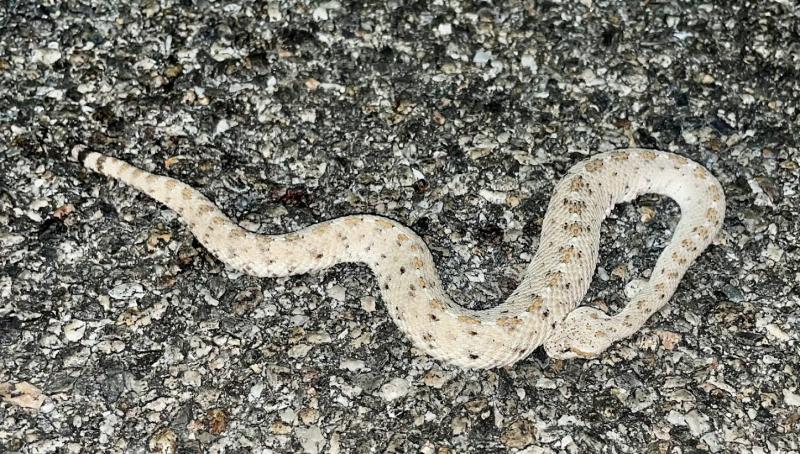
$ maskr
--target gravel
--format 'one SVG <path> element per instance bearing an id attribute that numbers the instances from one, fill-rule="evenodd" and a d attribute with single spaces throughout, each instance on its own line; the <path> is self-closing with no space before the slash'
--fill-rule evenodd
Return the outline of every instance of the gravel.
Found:
<path id="1" fill-rule="evenodd" d="M 509 2 L 268 2 L 185 0 L 30 2 L 13 0 L 0 7 L 0 370 L 0 453 L 376 452 L 665 453 L 800 453 L 799 305 L 800 165 L 800 9 L 792 1 L 688 2 L 561 1 Z M 538 351 L 514 367 L 488 371 L 455 370 L 416 351 L 388 318 L 373 279 L 364 267 L 347 266 L 287 279 L 256 279 L 226 269 L 196 242 L 175 214 L 133 190 L 57 158 L 81 144 L 197 186 L 245 227 L 267 233 L 283 232 L 349 213 L 377 213 L 399 220 L 425 236 L 453 298 L 472 308 L 491 307 L 511 291 L 534 248 L 551 187 L 570 165 L 595 152 L 634 145 L 678 152 L 704 164 L 721 180 L 729 199 L 723 234 L 689 271 L 669 306 L 655 315 L 642 331 L 593 360 L 553 361 Z M 625 285 L 646 276 L 677 220 L 678 208 L 669 200 L 648 196 L 614 210 L 603 228 L 600 264 L 586 302 L 615 311 L 623 307 Z"/>

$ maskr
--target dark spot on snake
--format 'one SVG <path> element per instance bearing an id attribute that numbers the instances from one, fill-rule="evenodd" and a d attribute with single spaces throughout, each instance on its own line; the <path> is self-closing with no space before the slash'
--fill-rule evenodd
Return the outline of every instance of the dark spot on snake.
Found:
<path id="1" fill-rule="evenodd" d="M 323 253 L 319 253 L 316 255 L 316 259 L 321 259 L 323 257 Z"/>
<path id="2" fill-rule="evenodd" d="M 479 334 L 475 331 L 469 331 L 468 333 L 469 335 L 474 336 L 478 335 Z"/>
<path id="3" fill-rule="evenodd" d="M 403 274 L 407 271 L 406 270 L 405 267 L 400 267 L 400 273 Z"/>
<path id="4" fill-rule="evenodd" d="M 469 358 L 473 360 L 475 360 L 479 358 L 479 356 L 475 354 L 469 354 Z"/>
<path id="5" fill-rule="evenodd" d="M 439 318 L 434 314 L 430 314 L 430 316 L 431 320 L 435 321 L 439 321 Z"/>

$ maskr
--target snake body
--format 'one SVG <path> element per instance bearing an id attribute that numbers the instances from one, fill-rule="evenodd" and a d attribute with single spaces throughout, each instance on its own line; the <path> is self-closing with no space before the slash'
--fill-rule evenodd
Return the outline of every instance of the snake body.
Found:
<path id="1" fill-rule="evenodd" d="M 538 249 L 524 273 L 521 283 L 503 303 L 483 311 L 469 310 L 454 303 L 445 292 L 428 247 L 411 229 L 391 219 L 372 215 L 344 216 L 281 235 L 261 235 L 241 228 L 197 190 L 177 180 L 147 172 L 118 159 L 93 152 L 75 151 L 73 156 L 90 169 L 132 186 L 177 212 L 198 240 L 224 264 L 248 274 L 261 277 L 289 276 L 321 270 L 343 262 L 360 262 L 368 265 L 377 278 L 388 313 L 415 346 L 442 361 L 466 368 L 489 368 L 513 364 L 529 355 L 537 347 L 543 344 L 549 356 L 560 358 L 591 357 L 599 355 L 615 341 L 633 334 L 670 299 L 688 267 L 711 242 L 722 225 L 726 201 L 720 183 L 702 166 L 677 154 L 641 149 L 630 149 L 598 154 L 573 166 L 556 186 L 543 221 Z M 598 309 L 577 306 L 587 291 L 598 260 L 601 223 L 615 204 L 629 201 L 644 193 L 657 193 L 674 199 L 680 205 L 681 217 L 671 239 L 659 257 L 649 280 L 617 315 L 610 316 Z"/>

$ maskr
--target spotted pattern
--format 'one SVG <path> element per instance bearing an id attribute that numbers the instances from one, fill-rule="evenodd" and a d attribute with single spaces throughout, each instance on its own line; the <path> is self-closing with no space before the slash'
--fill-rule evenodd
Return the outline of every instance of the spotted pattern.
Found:
<path id="1" fill-rule="evenodd" d="M 541 344 L 551 356 L 559 358 L 595 357 L 616 341 L 635 333 L 651 315 L 667 303 L 690 264 L 707 247 L 721 227 L 725 209 L 724 193 L 718 181 L 702 166 L 681 156 L 652 150 L 631 149 L 599 154 L 575 165 L 555 188 L 543 222 L 539 247 L 516 289 L 504 302 L 491 309 L 476 312 L 455 304 L 444 291 L 429 249 L 417 234 L 391 219 L 369 215 L 345 216 L 282 235 L 263 235 L 246 231 L 232 221 L 201 193 L 176 179 L 151 174 L 120 160 L 96 153 L 87 153 L 83 159 L 84 166 L 131 185 L 176 211 L 208 250 L 228 266 L 259 277 L 287 276 L 320 270 L 344 262 L 365 262 L 376 275 L 389 315 L 418 348 L 443 361 L 470 368 L 488 368 L 511 364 L 525 357 Z M 673 198 L 681 207 L 681 219 L 671 240 L 659 258 L 649 280 L 618 315 L 611 316 L 591 307 L 577 307 L 589 286 L 598 258 L 600 224 L 615 204 L 632 200 L 642 193 L 656 193 Z"/>

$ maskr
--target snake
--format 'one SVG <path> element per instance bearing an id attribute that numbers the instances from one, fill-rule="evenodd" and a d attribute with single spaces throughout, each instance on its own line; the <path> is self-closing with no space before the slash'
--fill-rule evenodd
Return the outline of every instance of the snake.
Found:
<path id="1" fill-rule="evenodd" d="M 262 234 L 243 229 L 198 190 L 174 178 L 154 174 L 116 158 L 79 146 L 69 156 L 93 171 L 131 186 L 175 211 L 197 239 L 213 256 L 230 268 L 255 277 L 285 277 L 323 270 L 341 263 L 361 263 L 367 265 L 376 278 L 387 313 L 415 347 L 442 362 L 469 369 L 484 369 L 513 365 L 542 345 L 547 356 L 557 359 L 596 358 L 615 342 L 633 335 L 670 300 L 688 268 L 716 237 L 724 221 L 725 197 L 721 184 L 703 165 L 675 153 L 636 148 L 597 153 L 572 166 L 554 188 L 542 224 L 537 250 L 520 278 L 520 283 L 503 302 L 487 309 L 473 310 L 457 304 L 448 296 L 426 242 L 410 228 L 390 218 L 368 214 L 342 216 L 283 234 Z M 611 315 L 597 308 L 579 305 L 589 288 L 598 261 L 601 224 L 616 204 L 628 202 L 647 192 L 674 199 L 680 209 L 680 218 L 649 276 L 616 314 Z"/>

